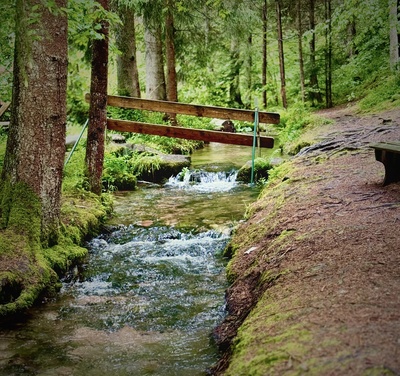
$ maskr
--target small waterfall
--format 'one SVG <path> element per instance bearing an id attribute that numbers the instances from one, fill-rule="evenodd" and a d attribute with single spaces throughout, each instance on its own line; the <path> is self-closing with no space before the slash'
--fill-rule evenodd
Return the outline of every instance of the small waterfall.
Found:
<path id="1" fill-rule="evenodd" d="M 212 172 L 201 170 L 195 170 L 183 169 L 176 177 L 172 176 L 165 185 L 165 187 L 182 189 L 205 193 L 214 192 L 227 192 L 237 186 L 236 178 L 238 173 L 238 170 Z"/>

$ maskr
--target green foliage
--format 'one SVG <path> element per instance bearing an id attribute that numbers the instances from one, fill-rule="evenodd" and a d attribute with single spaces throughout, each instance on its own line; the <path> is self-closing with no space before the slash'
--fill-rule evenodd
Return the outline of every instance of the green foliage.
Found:
<path id="1" fill-rule="evenodd" d="M 1 130 L 1 126 L 0 129 L 0 171 L 1 171 L 3 167 L 4 159 L 6 148 L 6 144 L 7 140 L 5 132 Z"/>
<path id="2" fill-rule="evenodd" d="M 131 160 L 132 171 L 138 176 L 147 174 L 150 175 L 154 175 L 155 171 L 156 171 L 160 168 L 161 160 L 160 156 L 154 155 L 146 155 L 144 152 L 143 154 L 135 155 Z"/>
<path id="3" fill-rule="evenodd" d="M 86 53 L 89 45 L 93 40 L 99 39 L 103 39 L 104 35 L 99 32 L 101 28 L 101 21 L 106 21 L 111 25 L 120 23 L 118 16 L 113 12 L 104 10 L 104 9 L 97 0 L 69 0 L 68 3 L 69 38 L 69 44 L 75 48 Z"/>
<path id="4" fill-rule="evenodd" d="M 1 14 L 0 41 L 0 52 L 1 50 L 0 59 L 0 99 L 4 101 L 11 101 L 12 68 L 13 64 L 14 40 L 15 36 L 14 32 L 15 22 L 15 1 L 9 1 L 7 2 L 2 2 L 0 16 Z"/>
<path id="5" fill-rule="evenodd" d="M 114 155 L 116 154 L 110 153 L 105 153 L 103 175 L 102 177 L 103 185 L 107 190 L 112 191 L 120 189 L 123 190 L 128 190 L 135 189 L 136 183 L 135 170 L 132 163 L 132 158 L 130 154 L 119 156 Z"/>
<path id="6" fill-rule="evenodd" d="M 389 76 L 387 80 L 379 82 L 370 88 L 369 92 L 359 103 L 359 108 L 363 111 L 368 112 L 379 111 L 391 108 L 400 107 L 400 74 Z"/>
<path id="7" fill-rule="evenodd" d="M 62 188 L 63 194 L 66 194 L 78 191 L 84 190 L 87 185 L 86 179 L 84 174 L 85 168 L 85 147 L 79 145 L 75 150 L 68 163 L 64 168 L 63 184 Z"/>
<path id="8" fill-rule="evenodd" d="M 315 119 L 310 110 L 300 103 L 296 105 L 289 108 L 289 109 L 280 111 L 280 122 L 277 126 L 279 133 L 279 140 L 281 145 L 294 141 L 303 131 L 305 127 L 313 123 Z"/>
<path id="9" fill-rule="evenodd" d="M 261 158 L 256 158 L 254 161 L 254 181 L 262 185 L 268 178 L 269 171 L 272 167 L 271 163 L 270 163 L 269 159 Z M 249 183 L 251 182 L 251 171 L 252 167 L 251 163 L 247 163 L 238 171 L 237 180 L 242 182 Z"/>
<path id="10" fill-rule="evenodd" d="M 85 102 L 84 98 L 85 94 L 89 92 L 90 76 L 87 70 L 82 72 L 81 63 L 81 59 L 78 55 L 74 54 L 69 58 L 68 73 L 67 98 L 67 117 L 69 122 L 84 124 L 88 116 L 89 108 L 89 104 Z"/>

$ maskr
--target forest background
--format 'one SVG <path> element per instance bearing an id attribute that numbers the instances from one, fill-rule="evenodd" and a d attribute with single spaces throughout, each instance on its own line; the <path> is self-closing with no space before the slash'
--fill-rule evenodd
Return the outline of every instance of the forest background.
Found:
<path id="1" fill-rule="evenodd" d="M 201 104 L 243 108 L 258 108 L 281 113 L 281 122 L 278 126 L 281 142 L 291 141 L 310 121 L 310 112 L 315 109 L 359 100 L 360 109 L 372 111 L 400 105 L 399 48 L 399 0 L 320 0 L 274 1 L 212 0 L 200 3 L 196 1 L 90 0 L 18 0 L 1 4 L 0 54 L 0 100 L 13 103 L 9 114 L 10 129 L 1 128 L 0 164 L 2 168 L 0 184 L 0 276 L 2 283 L 0 294 L 0 314 L 6 314 L 31 305 L 44 288 L 55 284 L 55 272 L 61 272 L 75 259 L 84 256 L 83 250 L 70 244 L 79 244 L 88 231 L 88 225 L 80 225 L 78 233 L 70 227 L 71 205 L 62 207 L 61 189 L 66 197 L 66 178 L 72 174 L 79 179 L 71 184 L 81 197 L 86 188 L 101 196 L 102 185 L 91 184 L 89 171 L 95 150 L 104 146 L 94 120 L 90 122 L 86 152 L 86 167 L 63 170 L 65 154 L 65 129 L 80 129 L 88 117 L 94 119 L 84 98 L 86 92 L 99 93 L 92 89 L 103 85 L 103 91 L 92 108 L 103 121 L 106 108 L 105 93 Z M 145 112 L 108 109 L 112 116 L 142 121 L 176 123 L 187 126 L 210 127 L 209 121 L 150 114 Z M 164 151 L 176 150 L 178 143 L 182 152 L 190 152 L 191 146 L 181 142 L 171 145 L 168 141 L 147 137 L 150 142 L 163 144 Z M 122 160 L 113 171 L 126 168 L 126 161 Z M 100 158 L 101 166 L 93 169 L 101 174 L 104 161 Z M 252 124 L 236 124 L 240 128 L 251 128 Z M 106 172 L 110 164 L 106 157 L 104 163 Z M 108 67 L 108 75 L 101 70 Z"/>
<path id="2" fill-rule="evenodd" d="M 384 100 L 398 101 L 399 78 L 397 72 L 399 57 L 398 37 L 399 33 L 398 0 L 324 0 L 272 1 L 216 0 L 203 2 L 166 0 L 162 1 L 124 0 L 110 1 L 110 11 L 104 12 L 96 1 L 69 0 L 68 5 L 69 28 L 68 41 L 68 121 L 83 123 L 87 117 L 88 107 L 83 97 L 90 87 L 90 71 L 91 45 L 94 39 L 101 37 L 98 20 L 106 18 L 110 23 L 109 94 L 140 96 L 152 99 L 178 100 L 183 102 L 246 108 L 260 107 L 271 111 L 303 104 L 307 107 L 328 107 L 362 98 L 361 107 L 367 109 Z M 0 30 L 0 98 L 4 101 L 11 101 L 15 8 L 12 1 L 2 5 L 2 26 Z"/>

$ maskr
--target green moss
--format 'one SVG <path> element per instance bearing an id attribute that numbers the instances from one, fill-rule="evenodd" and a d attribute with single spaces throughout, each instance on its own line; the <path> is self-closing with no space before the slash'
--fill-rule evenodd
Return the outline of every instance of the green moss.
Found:
<path id="1" fill-rule="evenodd" d="M 363 376 L 386 376 L 384 375 L 390 376 L 395 375 L 397 374 L 393 371 L 387 368 L 382 366 L 383 367 L 376 367 L 370 368 L 365 371 L 364 370 Z"/>
<path id="2" fill-rule="evenodd" d="M 41 204 L 39 199 L 31 189 L 30 187 L 23 183 L 10 184 L 10 182 L 5 182 L 2 187 L 1 198 L 2 196 L 1 207 L 1 211 L 2 227 L 11 229 L 14 233 L 27 236 L 32 244 L 40 241 L 41 221 Z"/>
<path id="3" fill-rule="evenodd" d="M 55 271 L 60 275 L 61 275 L 66 271 L 73 265 L 82 261 L 86 257 L 88 253 L 87 249 L 79 246 L 69 241 L 69 242 L 64 239 L 63 243 L 44 250 L 43 251 L 44 256 L 51 267 Z"/>
<path id="4" fill-rule="evenodd" d="M 262 179 L 268 179 L 269 170 L 273 167 L 272 166 L 268 159 L 262 158 L 256 158 L 254 161 L 254 181 L 258 181 Z M 252 164 L 250 160 L 238 171 L 237 180 L 247 183 L 251 183 L 251 176 Z"/>
<path id="5" fill-rule="evenodd" d="M 41 251 L 40 238 L 34 244 L 28 234 L 20 234 L 15 232 L 13 228 L 8 228 L 0 232 L 0 279 L 1 283 L 0 288 L 0 316 L 8 315 L 30 307 L 44 290 L 48 289 L 52 290 L 57 281 L 57 275 L 51 268 L 42 255 Z"/>
<path id="6" fill-rule="evenodd" d="M 52 295 L 60 288 L 58 276 L 64 273 L 74 264 L 82 261 L 88 251 L 80 246 L 86 237 L 96 235 L 102 223 L 112 209 L 112 202 L 109 196 L 100 197 L 86 192 L 79 192 L 64 198 L 61 213 L 62 224 L 58 236 L 58 244 L 50 248 L 43 248 L 40 240 L 41 220 L 41 209 L 40 202 L 30 190 L 22 184 L 17 184 L 12 192 L 3 185 L 3 197 L 12 197 L 1 201 L 2 209 L 3 230 L 0 230 L 0 316 L 8 316 L 31 307 L 41 295 Z"/>

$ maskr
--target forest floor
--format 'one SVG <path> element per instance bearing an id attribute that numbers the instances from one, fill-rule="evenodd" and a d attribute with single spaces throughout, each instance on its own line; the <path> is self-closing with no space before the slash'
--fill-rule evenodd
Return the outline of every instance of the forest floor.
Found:
<path id="1" fill-rule="evenodd" d="M 384 166 L 375 160 L 374 151 L 369 145 L 378 141 L 400 140 L 400 108 L 375 115 L 358 115 L 353 106 L 322 111 L 318 115 L 332 119 L 332 123 L 308 131 L 302 138 L 316 142 L 292 159 L 254 205 L 249 219 L 239 227 L 233 237 L 231 245 L 234 256 L 228 268 L 233 282 L 227 293 L 228 316 L 215 332 L 219 345 L 226 351 L 213 373 L 230 375 L 400 375 L 400 182 L 383 186 Z"/>

